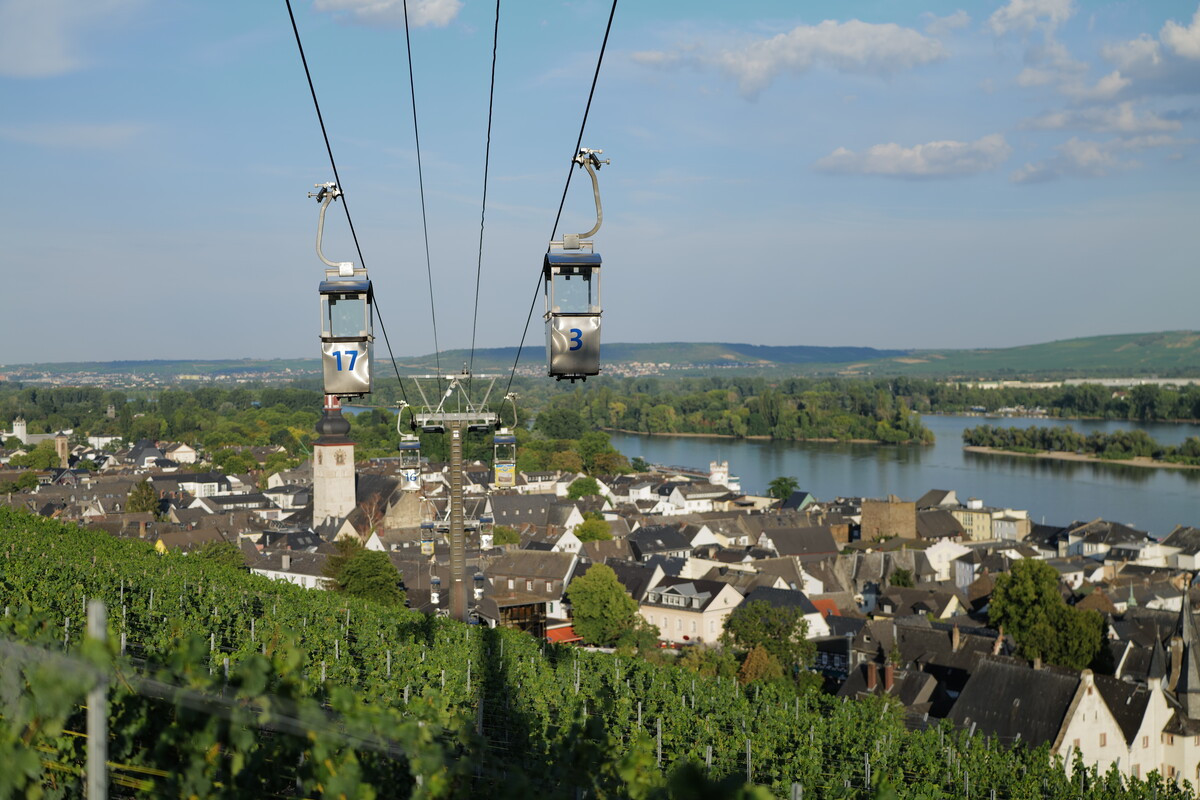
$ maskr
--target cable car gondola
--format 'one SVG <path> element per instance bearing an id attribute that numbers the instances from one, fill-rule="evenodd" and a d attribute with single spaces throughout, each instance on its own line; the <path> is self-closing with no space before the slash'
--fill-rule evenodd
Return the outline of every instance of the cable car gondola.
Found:
<path id="1" fill-rule="evenodd" d="M 318 192 L 309 194 L 321 203 L 316 249 L 318 256 L 330 269 L 326 269 L 326 280 L 320 283 L 319 290 L 322 321 L 321 336 L 324 394 L 342 397 L 359 397 L 371 392 L 371 344 L 373 340 L 373 291 L 365 269 L 355 267 L 353 262 L 331 262 L 322 253 L 323 224 L 328 205 L 342 194 L 335 183 L 317 184 Z"/>
<path id="2" fill-rule="evenodd" d="M 593 243 L 587 239 L 598 231 L 602 223 L 602 211 L 596 170 L 608 161 L 601 161 L 598 156 L 602 151 L 583 148 L 573 161 L 588 170 L 593 186 L 597 217 L 594 227 L 585 233 L 564 235 L 562 241 L 552 241 L 544 258 L 543 271 L 548 368 L 549 375 L 559 380 L 581 380 L 599 374 L 601 306 L 600 299 L 600 270 L 603 259 L 593 251 Z"/>
<path id="3" fill-rule="evenodd" d="M 506 428 L 502 428 L 493 436 L 494 454 L 494 484 L 500 488 L 509 488 L 515 486 L 517 440 L 514 432 Z"/>

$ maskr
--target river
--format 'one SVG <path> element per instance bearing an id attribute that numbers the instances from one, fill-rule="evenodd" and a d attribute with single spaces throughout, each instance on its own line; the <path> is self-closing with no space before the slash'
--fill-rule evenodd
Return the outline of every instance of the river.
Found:
<path id="1" fill-rule="evenodd" d="M 977 496 L 987 505 L 1028 510 L 1034 521 L 1065 525 L 1073 521 L 1101 518 L 1124 523 L 1162 538 L 1178 524 L 1200 526 L 1200 470 L 1149 469 L 1116 464 L 1058 462 L 1004 454 L 978 454 L 963 452 L 962 429 L 982 424 L 1010 427 L 1068 425 L 1081 432 L 1140 429 L 1163 444 L 1178 444 L 1189 436 L 1200 436 L 1200 425 L 1018 418 L 997 420 L 975 416 L 929 415 L 922 421 L 937 436 L 934 446 L 891 446 L 612 434 L 612 444 L 629 458 L 639 456 L 653 463 L 706 468 L 711 460 L 728 460 L 731 472 L 741 478 L 743 491 L 763 494 L 769 481 L 778 476 L 795 476 L 801 488 L 824 500 L 842 496 L 886 497 L 889 493 L 913 501 L 930 489 L 955 490 L 960 500 Z"/>

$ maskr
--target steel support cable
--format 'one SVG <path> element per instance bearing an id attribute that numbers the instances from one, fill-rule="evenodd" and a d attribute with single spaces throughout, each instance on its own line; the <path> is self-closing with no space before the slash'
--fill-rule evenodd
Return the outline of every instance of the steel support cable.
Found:
<path id="1" fill-rule="evenodd" d="M 489 98 L 488 120 L 485 147 L 485 156 L 477 268 L 469 372 L 473 373 L 473 363 L 476 339 L 482 258 L 488 179 L 490 159 L 490 147 L 494 101 L 494 94 L 497 54 L 500 0 L 496 0 L 496 7 L 494 28 Z"/>
<path id="2" fill-rule="evenodd" d="M 285 0 L 289 16 L 318 119 L 336 183 L 339 189 L 343 188 L 331 147 L 327 131 L 319 105 L 310 71 L 302 45 L 290 0 Z M 346 196 L 343 191 L 342 198 L 343 207 L 356 249 L 360 264 L 366 269 L 365 263 L 349 210 Z"/>
<path id="3" fill-rule="evenodd" d="M 407 62 L 410 81 L 410 93 L 413 116 L 413 124 L 418 173 L 428 283 L 430 298 L 431 314 L 435 351 L 435 361 L 440 390 L 441 383 L 440 350 L 438 340 L 431 265 L 423 175 L 415 94 L 415 85 L 412 61 L 410 30 L 408 17 L 407 0 L 403 1 Z"/>
<path id="4" fill-rule="evenodd" d="M 575 148 L 572 155 L 573 157 L 579 153 L 599 74 L 617 5 L 617 0 L 613 0 L 588 97 Z M 539 277 L 516 356 L 506 391 L 510 391 L 531 320 L 539 291 L 541 289 L 542 275 L 539 273 Z M 574 161 L 572 161 L 552 231 L 550 242 L 555 238 L 571 180 L 575 167 Z"/>
<path id="5" fill-rule="evenodd" d="M 343 188 L 317 97 L 314 85 L 303 48 L 290 0 L 285 0 L 298 49 L 305 73 L 336 183 L 339 189 Z M 344 190 L 341 196 L 344 211 L 360 263 L 366 270 L 366 265 L 352 220 Z M 396 371 L 398 382 L 400 378 L 397 365 L 380 315 L 380 321 L 391 362 Z M 401 391 L 407 403 L 406 393 L 401 382 Z M 378 314 L 378 305 L 376 301 L 375 305 Z"/>

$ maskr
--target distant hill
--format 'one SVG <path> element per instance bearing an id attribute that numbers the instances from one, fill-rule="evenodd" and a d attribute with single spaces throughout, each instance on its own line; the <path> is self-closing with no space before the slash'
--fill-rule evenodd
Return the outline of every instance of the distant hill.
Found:
<path id="1" fill-rule="evenodd" d="M 1000 349 L 889 350 L 866 347 L 771 346 L 731 343 L 612 343 L 602 345 L 602 361 L 610 375 L 629 371 L 633 365 L 670 365 L 670 374 L 700 374 L 720 368 L 722 374 L 738 373 L 769 375 L 913 376 L 941 378 L 1184 377 L 1200 377 L 1200 331 L 1164 332 L 1097 336 Z M 181 375 L 270 380 L 319 375 L 319 361 L 315 358 L 234 361 L 166 360 L 11 365 L 0 369 L 16 380 L 34 379 L 35 372 L 47 376 L 136 374 L 169 381 Z M 472 358 L 469 350 L 451 350 L 440 353 L 396 358 L 401 373 L 433 372 L 439 361 L 442 371 L 455 371 Z M 517 356 L 517 347 L 479 348 L 474 353 L 475 372 L 510 371 Z M 544 345 L 539 339 L 521 350 L 520 367 L 536 369 L 545 359 Z M 386 356 L 382 345 L 376 343 L 376 362 L 382 369 Z M 644 372 L 660 371 L 643 367 Z"/>
<path id="2" fill-rule="evenodd" d="M 1200 376 L 1200 331 L 1172 331 L 1168 332 L 1110 335 L 1079 338 L 1011 348 L 960 350 L 915 350 L 903 355 L 842 365 L 839 370 L 844 374 L 903 375 L 941 377 L 1056 377 L 1157 376 L 1161 377 Z"/>

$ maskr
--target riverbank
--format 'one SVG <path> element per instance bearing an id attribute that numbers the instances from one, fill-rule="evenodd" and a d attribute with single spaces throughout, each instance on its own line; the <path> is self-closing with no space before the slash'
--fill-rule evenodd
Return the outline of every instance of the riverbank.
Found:
<path id="1" fill-rule="evenodd" d="M 999 454 L 1047 460 L 1064 461 L 1083 463 L 1127 465 L 1144 468 L 1157 468 L 1191 470 L 1200 469 L 1200 465 L 1191 465 L 1160 461 L 1147 457 L 1136 457 L 1122 460 L 1106 459 L 1080 453 L 1060 451 L 1044 451 L 1029 453 L 990 447 L 968 445 L 963 447 L 964 452 L 984 454 Z"/>

